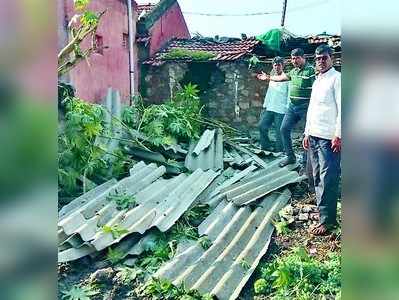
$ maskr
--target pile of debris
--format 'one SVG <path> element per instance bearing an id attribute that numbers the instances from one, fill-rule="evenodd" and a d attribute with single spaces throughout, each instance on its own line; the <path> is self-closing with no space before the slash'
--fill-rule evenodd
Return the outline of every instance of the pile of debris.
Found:
<path id="1" fill-rule="evenodd" d="M 154 228 L 166 233 L 186 212 L 197 205 L 208 205 L 211 213 L 197 228 L 199 237 L 208 241 L 206 248 L 198 241 L 192 241 L 179 246 L 176 255 L 155 273 L 154 277 L 166 279 L 177 285 L 183 284 L 185 287 L 214 295 L 219 299 L 236 299 L 268 248 L 273 230 L 272 219 L 287 203 L 292 195 L 287 185 L 302 181 L 306 177 L 298 175 L 296 164 L 281 168 L 277 165 L 283 158 L 282 154 L 266 152 L 255 148 L 243 139 L 225 139 L 220 129 L 205 130 L 198 141 L 189 144 L 186 151 L 181 145 L 173 147 L 163 147 L 163 154 L 141 148 L 125 145 L 126 150 L 139 161 L 130 170 L 130 176 L 120 180 L 112 179 L 98 186 L 74 200 L 60 210 L 58 227 L 59 245 L 59 262 L 68 262 L 88 255 L 95 256 L 112 245 L 126 257 L 139 255 L 143 252 L 146 241 L 152 238 Z"/>

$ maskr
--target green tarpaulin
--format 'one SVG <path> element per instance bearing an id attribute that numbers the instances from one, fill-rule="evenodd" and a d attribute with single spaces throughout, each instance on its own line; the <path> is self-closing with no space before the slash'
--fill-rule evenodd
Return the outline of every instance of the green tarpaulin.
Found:
<path id="1" fill-rule="evenodd" d="M 282 34 L 281 29 L 273 29 L 269 31 L 256 37 L 257 40 L 261 41 L 266 48 L 270 50 L 276 51 L 280 51 L 280 47 Z"/>

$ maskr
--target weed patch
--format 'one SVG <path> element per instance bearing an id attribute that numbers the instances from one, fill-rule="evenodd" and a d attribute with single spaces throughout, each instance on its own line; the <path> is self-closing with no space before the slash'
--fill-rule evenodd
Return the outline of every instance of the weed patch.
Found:
<path id="1" fill-rule="evenodd" d="M 277 257 L 271 262 L 261 268 L 261 278 L 254 282 L 254 289 L 256 294 L 271 295 L 271 299 L 292 299 L 296 300 L 315 299 L 321 299 L 325 296 L 335 296 L 340 294 L 341 284 L 341 261 L 338 253 L 330 253 L 327 261 L 320 261 L 313 257 L 311 257 L 303 247 L 295 247 L 293 250 Z"/>
<path id="2" fill-rule="evenodd" d="M 102 228 L 102 232 L 108 234 L 106 233 L 111 233 L 114 239 L 117 239 L 123 235 L 129 232 L 128 231 L 128 230 L 124 228 L 122 228 L 119 224 L 115 224 L 111 226 L 104 225 Z"/>
<path id="3" fill-rule="evenodd" d="M 92 296 L 94 296 L 98 295 L 100 291 L 96 289 L 97 288 L 91 286 L 77 285 L 73 285 L 73 286 L 69 288 L 70 289 L 65 288 L 61 290 L 62 298 L 62 299 L 69 300 L 90 300 Z"/>
<path id="4" fill-rule="evenodd" d="M 188 290 L 183 286 L 178 286 L 180 287 L 175 286 L 170 282 L 166 280 L 153 278 L 143 287 L 143 295 L 149 296 L 153 299 L 161 299 L 184 300 L 210 300 L 214 298 L 208 294 L 202 296 L 198 291 L 194 290 Z"/>
<path id="5" fill-rule="evenodd" d="M 197 61 L 201 61 L 208 60 L 216 56 L 212 52 L 197 50 L 190 50 L 179 48 L 175 48 L 177 49 L 173 49 L 167 53 L 162 55 L 162 59 L 166 60 L 185 59 L 189 59 Z"/>

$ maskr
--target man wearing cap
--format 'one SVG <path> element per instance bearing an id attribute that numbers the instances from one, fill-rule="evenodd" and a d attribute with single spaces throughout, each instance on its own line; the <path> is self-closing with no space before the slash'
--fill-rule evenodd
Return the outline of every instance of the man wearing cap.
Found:
<path id="1" fill-rule="evenodd" d="M 289 90 L 289 102 L 287 111 L 285 115 L 280 129 L 285 153 L 287 157 L 280 163 L 280 167 L 295 163 L 296 159 L 292 146 L 291 133 L 293 128 L 302 118 L 306 116 L 312 89 L 312 85 L 315 79 L 315 70 L 305 59 L 303 49 L 298 48 L 291 51 L 291 61 L 294 67 L 289 73 L 283 73 L 280 75 L 268 75 L 263 73 L 259 76 L 261 80 L 267 80 L 279 82 L 286 81 L 290 81 Z M 306 163 L 306 155 L 304 155 L 302 168 Z"/>
<path id="2" fill-rule="evenodd" d="M 264 111 L 261 116 L 259 127 L 260 135 L 260 141 L 262 150 L 275 151 L 279 152 L 284 150 L 283 148 L 280 131 L 281 124 L 287 109 L 288 91 L 288 81 L 282 82 L 272 82 L 269 83 L 263 106 Z M 283 59 L 278 56 L 273 59 L 273 69 L 271 74 L 276 75 L 281 75 L 283 72 Z M 269 130 L 274 122 L 275 127 L 276 139 L 276 145 L 274 149 L 271 145 L 268 134 L 269 134 Z M 261 80 L 262 75 L 258 73 L 257 78 Z"/>
<path id="3" fill-rule="evenodd" d="M 315 54 L 316 68 L 319 73 L 313 85 L 309 107 L 307 113 L 306 123 L 303 142 L 304 149 L 309 150 L 310 159 L 313 172 L 314 184 L 319 214 L 319 223 L 311 229 L 311 233 L 317 235 L 322 235 L 326 233 L 336 226 L 337 206 L 339 187 L 340 163 L 341 139 L 341 74 L 332 67 L 332 49 L 326 45 L 321 45 L 316 49 Z"/>

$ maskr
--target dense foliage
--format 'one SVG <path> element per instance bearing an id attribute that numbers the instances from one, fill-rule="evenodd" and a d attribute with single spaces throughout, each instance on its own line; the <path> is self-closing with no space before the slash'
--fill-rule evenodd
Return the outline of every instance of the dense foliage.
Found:
<path id="1" fill-rule="evenodd" d="M 201 117 L 201 104 L 198 95 L 199 91 L 197 86 L 189 83 L 176 93 L 173 98 L 166 101 L 162 104 L 156 105 L 150 105 L 146 107 L 138 100 L 135 106 L 129 107 L 124 110 L 122 118 L 124 122 L 133 128 L 143 132 L 153 145 L 157 146 L 163 144 L 169 145 L 176 144 L 182 141 L 199 138 L 201 131 L 200 121 Z"/>
<path id="2" fill-rule="evenodd" d="M 75 196 L 82 192 L 84 188 L 84 180 L 90 179 L 96 182 L 102 182 L 112 177 L 117 177 L 125 173 L 130 161 L 122 152 L 119 148 L 110 153 L 107 152 L 106 144 L 107 140 L 100 140 L 99 136 L 108 134 L 104 122 L 105 111 L 100 105 L 92 104 L 86 102 L 76 97 L 67 97 L 64 101 L 66 108 L 65 120 L 58 137 L 59 151 L 58 155 L 59 163 L 58 171 L 60 192 L 61 196 Z"/>
<path id="3" fill-rule="evenodd" d="M 339 253 L 330 253 L 328 259 L 322 262 L 310 256 L 303 247 L 296 247 L 291 251 L 278 257 L 271 262 L 261 268 L 261 278 L 254 283 L 254 289 L 256 294 L 262 294 L 271 296 L 271 299 L 289 299 L 298 300 L 325 299 L 326 296 L 340 296 L 341 282 L 341 259 Z"/>

